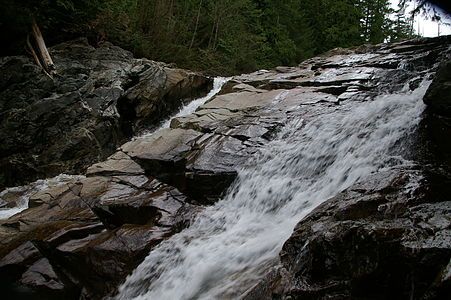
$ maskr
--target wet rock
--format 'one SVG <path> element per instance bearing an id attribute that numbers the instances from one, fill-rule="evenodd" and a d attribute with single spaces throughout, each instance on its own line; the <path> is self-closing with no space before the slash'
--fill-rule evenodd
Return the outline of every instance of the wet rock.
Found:
<path id="1" fill-rule="evenodd" d="M 148 137 L 138 139 L 125 144 L 121 147 L 122 151 L 128 155 L 133 159 L 139 162 L 143 167 L 147 173 L 160 178 L 168 180 L 175 173 L 182 171 L 186 163 L 186 156 L 191 149 L 194 142 L 201 134 L 193 130 L 175 129 L 163 129 Z"/>
<path id="2" fill-rule="evenodd" d="M 30 265 L 36 258 L 40 256 L 40 252 L 32 242 L 28 241 L 4 256 L 0 262 L 0 267 L 5 268 L 3 267 L 12 266 L 23 264 L 21 265 Z"/>
<path id="3" fill-rule="evenodd" d="M 47 259 L 43 258 L 36 262 L 25 272 L 22 275 L 20 282 L 28 286 L 35 288 L 41 288 L 43 287 L 50 290 L 64 290 L 64 284 L 60 280 Z"/>
<path id="4" fill-rule="evenodd" d="M 105 42 L 97 48 L 90 46 L 86 40 L 80 39 L 58 45 L 50 49 L 58 74 L 53 80 L 44 75 L 29 57 L 5 57 L 0 59 L 1 76 L 0 109 L 0 187 L 22 184 L 36 179 L 54 176 L 62 172 L 80 172 L 94 162 L 103 160 L 110 155 L 145 122 L 150 126 L 158 124 L 163 118 L 189 100 L 207 91 L 211 84 L 211 80 L 199 74 L 179 69 L 173 69 L 164 64 L 144 59 L 134 59 L 129 52 Z"/>
<path id="5" fill-rule="evenodd" d="M 204 77 L 198 74 L 179 69 L 174 69 L 167 67 L 157 68 L 148 67 L 139 72 L 133 73 L 133 76 L 138 76 L 139 83 L 127 90 L 121 101 L 121 106 L 130 106 L 134 107 L 134 113 L 138 121 L 138 125 L 145 123 L 155 124 L 160 120 L 162 115 L 167 115 L 169 111 L 174 111 L 183 104 L 200 95 L 208 86 L 209 81 Z M 199 91 L 199 87 L 204 89 Z"/>
<path id="6" fill-rule="evenodd" d="M 21 200 L 21 197 L 25 196 L 26 190 L 20 189 L 7 189 L 0 193 L 0 208 L 4 209 L 7 208 L 12 208 L 17 206 Z"/>
<path id="7" fill-rule="evenodd" d="M 137 175 L 144 174 L 144 170 L 126 154 L 122 152 L 117 152 L 107 159 L 107 160 L 93 165 L 88 168 L 86 173 L 88 176 L 95 175 Z"/>
<path id="8" fill-rule="evenodd" d="M 141 138 L 123 145 L 121 149 L 142 166 L 146 173 L 156 177 L 162 181 L 176 187 L 188 195 L 200 201 L 210 203 L 219 198 L 235 178 L 237 174 L 236 170 L 247 158 L 246 148 L 240 140 L 230 137 L 212 134 L 201 134 L 195 130 L 175 129 L 163 129 L 149 137 Z"/>
<path id="9" fill-rule="evenodd" d="M 443 137 L 451 136 L 451 64 L 451 60 L 448 60 L 440 65 L 440 67 L 425 96 L 424 101 L 427 106 L 427 116 L 425 119 L 429 136 L 431 136 L 434 147 L 433 150 L 439 159 L 451 166 L 451 140 Z"/>
<path id="10" fill-rule="evenodd" d="M 201 200 L 204 203 L 213 203 L 220 198 L 237 176 L 237 170 L 244 165 L 250 155 L 246 146 L 239 140 L 232 137 L 213 135 L 206 135 L 197 145 L 200 149 L 197 153 L 193 152 L 186 169 L 186 192 L 190 194 L 195 199 Z"/>
<path id="11" fill-rule="evenodd" d="M 69 284 L 65 285 L 62 274 L 58 275 L 48 259 L 44 258 L 42 253 L 34 243 L 30 242 L 26 242 L 3 258 L 0 262 L 0 272 L 2 295 L 8 299 L 23 299 L 27 298 L 40 299 L 60 299 L 61 297 L 69 299 L 73 299 L 77 298 L 79 294 Z M 11 282 L 17 282 L 14 284 Z"/>
<path id="12" fill-rule="evenodd" d="M 125 225 L 115 230 L 102 232 L 95 235 L 90 235 L 84 238 L 69 241 L 58 246 L 54 253 L 55 258 L 59 261 L 61 268 L 72 277 L 74 278 L 78 287 L 83 286 L 82 297 L 98 299 L 115 290 L 126 275 L 134 269 L 137 265 L 147 254 L 149 250 L 163 240 L 168 230 L 155 228 L 151 226 L 139 226 Z"/>
<path id="13" fill-rule="evenodd" d="M 435 113 L 447 117 L 451 117 L 451 60 L 450 60 L 441 64 L 441 65 L 433 81 L 424 98 L 425 105 L 426 103 L 429 109 Z"/>
<path id="14" fill-rule="evenodd" d="M 322 299 L 332 297 L 338 299 L 373 298 L 378 299 L 395 297 L 399 299 L 442 299 L 449 291 L 449 284 L 436 278 L 442 278 L 451 258 L 451 242 L 449 228 L 451 203 L 445 197 L 436 197 L 449 180 L 449 174 L 442 178 L 443 182 L 431 182 L 434 172 L 424 173 L 420 171 L 398 169 L 375 175 L 341 193 L 318 207 L 297 225 L 290 239 L 286 242 L 280 255 L 285 273 L 281 274 L 285 281 L 285 291 L 281 293 L 294 299 Z"/>
<path id="15" fill-rule="evenodd" d="M 122 280 L 137 266 L 152 248 L 163 240 L 187 226 L 197 209 L 186 196 L 174 188 L 144 175 L 112 175 L 82 178 L 59 186 L 46 188 L 32 195 L 30 199 L 34 204 L 28 209 L 0 223 L 1 244 L 0 251 L 0 278 L 4 278 L 3 283 L 13 297 L 24 297 L 28 294 L 33 296 L 42 295 L 46 297 L 63 297 L 77 300 L 79 296 L 98 299 L 114 291 Z"/>

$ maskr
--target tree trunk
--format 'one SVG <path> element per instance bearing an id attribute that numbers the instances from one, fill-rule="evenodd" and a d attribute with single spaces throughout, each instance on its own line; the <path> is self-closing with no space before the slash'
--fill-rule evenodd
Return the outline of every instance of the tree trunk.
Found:
<path id="1" fill-rule="evenodd" d="M 46 46 L 41 32 L 35 20 L 36 19 L 33 19 L 32 24 L 32 34 L 35 40 L 38 49 L 39 58 L 40 56 L 41 65 L 46 73 L 51 76 L 55 74 L 55 67 L 51 57 Z"/>
<path id="2" fill-rule="evenodd" d="M 192 48 L 194 43 L 195 37 L 196 36 L 199 22 L 200 16 L 202 5 L 202 0 L 201 0 L 199 4 L 198 10 L 197 13 L 196 21 L 195 26 L 192 37 L 189 48 L 190 49 Z"/>

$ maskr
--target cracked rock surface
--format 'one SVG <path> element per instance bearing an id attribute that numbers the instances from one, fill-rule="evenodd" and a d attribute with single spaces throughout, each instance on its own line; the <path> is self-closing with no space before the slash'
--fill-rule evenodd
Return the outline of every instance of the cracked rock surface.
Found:
<path id="1" fill-rule="evenodd" d="M 145 59 L 136 59 L 127 51 L 108 43 L 104 43 L 97 48 L 91 47 L 85 39 L 79 39 L 54 46 L 50 50 L 58 73 L 53 80 L 43 74 L 30 57 L 20 56 L 0 58 L 0 138 L 0 188 L 22 184 L 41 178 L 52 177 L 62 172 L 71 173 L 79 173 L 94 162 L 103 160 L 114 152 L 118 146 L 124 142 L 143 126 L 155 126 L 166 116 L 176 110 L 183 104 L 199 95 L 208 92 L 212 80 L 200 74 L 174 68 L 164 64 Z"/>

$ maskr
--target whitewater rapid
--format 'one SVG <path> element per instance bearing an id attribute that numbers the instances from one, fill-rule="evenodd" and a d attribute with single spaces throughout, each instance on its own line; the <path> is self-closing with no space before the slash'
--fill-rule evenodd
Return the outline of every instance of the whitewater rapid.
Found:
<path id="1" fill-rule="evenodd" d="M 397 142 L 409 136 L 415 129 L 420 121 L 424 107 L 422 100 L 430 82 L 423 82 L 418 89 L 411 92 L 407 86 L 400 92 L 383 95 L 363 101 L 346 101 L 338 107 L 318 105 L 318 115 L 308 120 L 294 116 L 290 118 L 276 138 L 270 142 L 240 170 L 237 180 L 224 198 L 198 215 L 190 227 L 166 240 L 153 250 L 119 289 L 117 299 L 138 300 L 236 299 L 243 295 L 277 260 L 281 247 L 291 234 L 294 226 L 316 206 L 374 172 L 397 165 L 403 165 L 411 163 L 400 156 L 401 149 L 397 149 Z"/>

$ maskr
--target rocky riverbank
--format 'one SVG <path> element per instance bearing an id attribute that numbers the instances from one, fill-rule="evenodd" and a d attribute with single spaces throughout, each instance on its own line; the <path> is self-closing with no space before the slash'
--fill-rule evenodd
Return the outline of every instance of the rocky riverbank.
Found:
<path id="1" fill-rule="evenodd" d="M 91 164 L 105 159 L 143 126 L 154 126 L 189 100 L 206 93 L 211 87 L 212 81 L 204 76 L 145 59 L 134 59 L 131 53 L 105 42 L 95 49 L 84 39 L 79 39 L 58 45 L 50 49 L 58 73 L 54 79 L 47 77 L 30 58 L 25 56 L 5 57 L 0 59 L 0 136 L 2 142 L 0 146 L 0 187 L 20 185 L 40 178 L 52 177 L 62 172 L 77 173 L 83 172 Z"/>
<path id="2" fill-rule="evenodd" d="M 434 79 L 439 63 L 449 60 L 451 55 L 450 36 L 433 39 L 422 39 L 389 45 L 365 46 L 354 49 L 336 49 L 322 56 L 307 60 L 297 67 L 282 67 L 234 77 L 218 95 L 190 115 L 174 119 L 169 128 L 128 141 L 104 161 L 91 165 L 83 175 L 30 194 L 28 209 L 0 222 L 0 287 L 14 297 L 68 299 L 98 299 L 115 294 L 119 285 L 159 243 L 187 227 L 198 213 L 221 198 L 235 179 L 240 169 L 258 164 L 252 158 L 290 121 L 299 120 L 303 125 L 355 104 L 372 101 L 377 96 L 392 93 L 414 91 L 425 81 Z M 422 125 L 393 149 L 399 156 L 413 163 L 408 167 L 392 168 L 365 178 L 318 207 L 298 224 L 267 277 L 247 292 L 246 299 L 282 298 L 317 299 L 380 298 L 388 297 L 437 299 L 449 291 L 449 262 L 451 255 L 449 192 L 449 149 L 442 145 L 443 132 L 449 132 L 449 116 L 445 112 L 441 90 L 448 81 L 447 72 L 441 70 L 427 95 L 429 110 L 425 115 Z M 148 92 L 144 74 L 136 83 L 113 98 L 117 109 L 139 125 L 145 118 L 159 111 L 138 98 Z M 193 89 L 207 84 L 208 80 L 184 72 L 189 79 L 189 92 L 170 93 L 172 99 L 185 98 Z M 3 201 L 12 207 L 23 194 L 12 191 L 3 195 Z M 154 69 L 170 73 L 171 68 L 159 66 Z M 150 278 L 144 278 L 142 284 L 147 285 Z"/>

